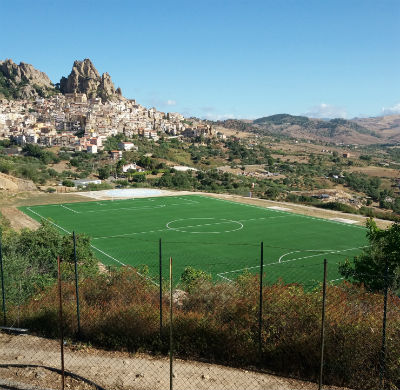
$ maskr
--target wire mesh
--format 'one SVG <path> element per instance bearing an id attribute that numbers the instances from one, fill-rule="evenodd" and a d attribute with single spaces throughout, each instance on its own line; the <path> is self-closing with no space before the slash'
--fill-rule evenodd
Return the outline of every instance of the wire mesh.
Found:
<path id="1" fill-rule="evenodd" d="M 161 290 L 160 285 L 160 248 L 158 240 L 152 241 L 153 249 L 146 253 L 136 239 L 126 256 L 134 256 L 136 267 L 102 266 L 97 274 L 90 274 L 78 260 L 79 326 L 74 262 L 66 261 L 61 262 L 63 321 L 59 318 L 58 284 L 35 279 L 25 263 L 4 259 L 4 276 L 6 303 L 6 322 L 0 330 L 0 379 L 12 383 L 57 389 L 61 388 L 61 341 L 63 346 L 65 367 L 65 387 L 76 389 L 168 389 L 171 385 L 175 389 L 317 389 L 321 365 L 321 328 L 322 318 L 323 256 L 328 258 L 323 375 L 324 388 L 339 386 L 357 389 L 400 388 L 400 301 L 397 290 L 388 290 L 385 337 L 383 339 L 384 315 L 384 291 L 373 292 L 338 278 L 336 255 L 331 262 L 328 254 L 323 252 L 308 253 L 302 248 L 276 248 L 264 244 L 262 269 L 260 244 L 181 241 L 162 243 Z M 169 257 L 173 258 L 173 283 L 169 283 Z M 380 286 L 385 285 L 385 275 L 373 275 Z M 234 245 L 236 258 L 232 259 L 227 250 L 228 245 Z M 290 253 L 282 262 L 276 261 L 277 254 Z M 216 246 L 213 257 L 208 257 L 207 247 Z M 169 291 L 172 286 L 172 317 L 171 323 Z M 171 371 L 169 355 L 172 350 L 173 366 Z M 60 326 L 65 337 L 60 341 Z"/>

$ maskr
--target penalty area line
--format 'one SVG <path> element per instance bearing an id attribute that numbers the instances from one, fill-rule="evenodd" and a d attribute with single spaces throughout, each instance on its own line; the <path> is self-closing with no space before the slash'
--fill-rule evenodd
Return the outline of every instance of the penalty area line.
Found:
<path id="1" fill-rule="evenodd" d="M 79 213 L 79 212 L 72 209 L 62 204 L 60 206 L 70 211 L 75 213 Z"/>
<path id="2" fill-rule="evenodd" d="M 363 247 L 349 248 L 341 250 L 330 251 L 328 252 L 320 249 L 321 253 L 314 255 L 302 257 L 281 261 L 265 264 L 262 266 L 265 267 L 275 265 L 283 265 L 290 262 L 301 260 L 307 258 L 321 256 L 326 255 L 327 253 L 331 254 L 344 252 L 352 250 L 361 249 L 367 247 L 365 246 L 361 246 Z M 253 266 L 240 269 L 232 270 L 217 274 L 218 277 L 224 278 L 223 274 L 224 275 L 231 273 L 236 273 L 247 270 L 259 268 L 261 267 L 258 264 L 257 266 Z M 308 250 L 303 250 L 306 251 Z"/>

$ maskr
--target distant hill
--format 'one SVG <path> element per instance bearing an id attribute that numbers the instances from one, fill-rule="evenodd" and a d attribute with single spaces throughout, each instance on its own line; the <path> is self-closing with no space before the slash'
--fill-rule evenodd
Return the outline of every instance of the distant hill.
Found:
<path id="1" fill-rule="evenodd" d="M 357 119 L 348 120 L 340 118 L 325 120 L 287 114 L 278 114 L 251 120 L 236 120 L 232 119 L 215 122 L 218 125 L 227 128 L 259 134 L 268 135 L 281 135 L 294 138 L 319 141 L 322 142 L 352 144 L 370 144 L 393 143 L 400 142 L 400 115 L 396 116 Z"/>
<path id="2" fill-rule="evenodd" d="M 400 143 L 400 115 L 391 115 L 387 116 L 364 118 L 356 118 L 352 119 L 352 122 L 356 123 L 373 131 L 381 135 L 382 138 L 388 143 Z"/>

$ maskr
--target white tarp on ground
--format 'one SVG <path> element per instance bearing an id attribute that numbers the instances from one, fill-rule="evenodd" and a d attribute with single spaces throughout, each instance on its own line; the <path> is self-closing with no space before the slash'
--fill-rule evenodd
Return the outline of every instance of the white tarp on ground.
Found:
<path id="1" fill-rule="evenodd" d="M 330 218 L 331 220 L 343 223 L 353 224 L 358 223 L 358 221 L 344 218 Z"/>
<path id="2" fill-rule="evenodd" d="M 174 194 L 170 191 L 154 189 L 146 188 L 131 188 L 129 189 L 117 189 L 96 191 L 80 192 L 76 192 L 77 195 L 81 195 L 87 197 L 98 199 L 103 199 L 140 198 L 162 196 L 166 196 Z"/>
<path id="3" fill-rule="evenodd" d="M 177 171 L 181 171 L 185 172 L 190 170 L 197 171 L 199 170 L 197 169 L 192 167 L 184 166 L 173 166 L 173 168 Z"/>

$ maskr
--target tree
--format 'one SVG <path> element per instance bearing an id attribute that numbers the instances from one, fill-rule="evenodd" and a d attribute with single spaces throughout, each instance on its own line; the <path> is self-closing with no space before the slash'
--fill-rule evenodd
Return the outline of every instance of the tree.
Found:
<path id="1" fill-rule="evenodd" d="M 347 279 L 353 282 L 364 284 L 367 289 L 373 291 L 382 291 L 387 283 L 388 287 L 399 292 L 400 284 L 400 224 L 396 223 L 384 230 L 378 228 L 372 219 L 368 219 L 366 225 L 368 230 L 367 235 L 369 242 L 369 246 L 364 249 L 363 253 L 359 256 L 355 257 L 352 264 L 348 260 L 343 264 L 339 264 L 339 272 Z"/>
<path id="2" fill-rule="evenodd" d="M 62 185 L 68 187 L 74 187 L 75 185 L 73 181 L 66 179 L 62 181 Z"/>
<path id="3" fill-rule="evenodd" d="M 280 192 L 279 188 L 275 187 L 270 187 L 266 190 L 265 194 L 268 198 L 272 199 L 276 199 L 279 196 Z"/>
<path id="4" fill-rule="evenodd" d="M 183 273 L 181 275 L 180 279 L 182 287 L 185 291 L 190 292 L 200 285 L 206 282 L 210 282 L 212 278 L 210 274 L 206 273 L 205 271 L 199 270 L 189 266 L 185 268 Z"/>
<path id="5" fill-rule="evenodd" d="M 19 233 L 11 230 L 4 232 L 2 245 L 6 296 L 8 302 L 21 303 L 41 289 L 56 282 L 57 275 L 57 255 L 63 260 L 62 266 L 63 278 L 72 279 L 74 271 L 74 252 L 72 235 L 63 235 L 47 221 L 43 220 L 40 227 L 34 231 L 26 229 Z M 78 268 L 80 277 L 84 278 L 97 274 L 98 270 L 97 262 L 91 249 L 89 237 L 83 234 L 76 235 L 77 247 Z"/>
<path id="6" fill-rule="evenodd" d="M 98 175 L 99 179 L 103 180 L 108 178 L 110 176 L 111 172 L 110 166 L 108 165 L 101 167 L 98 170 Z"/>

